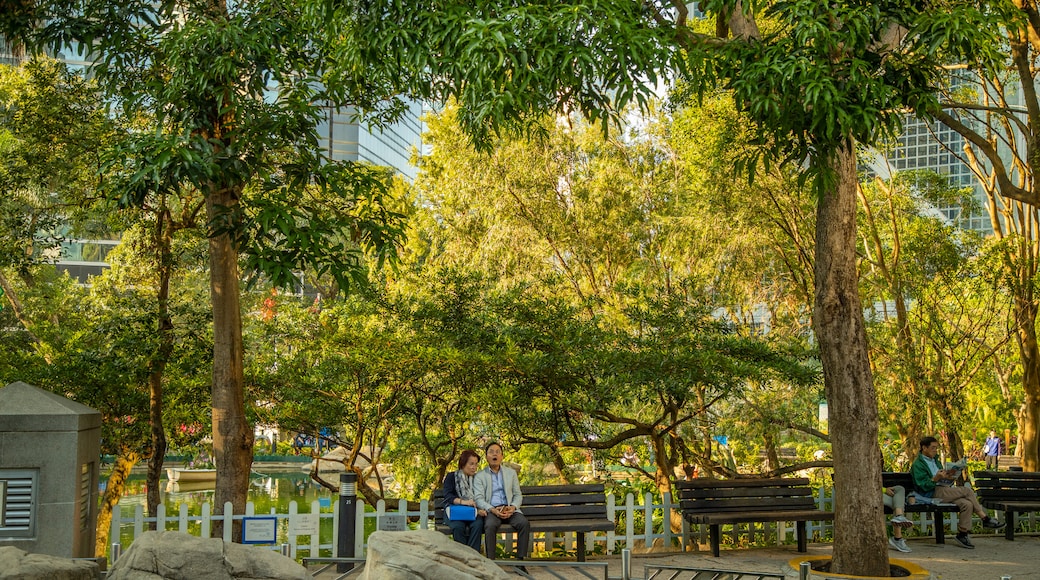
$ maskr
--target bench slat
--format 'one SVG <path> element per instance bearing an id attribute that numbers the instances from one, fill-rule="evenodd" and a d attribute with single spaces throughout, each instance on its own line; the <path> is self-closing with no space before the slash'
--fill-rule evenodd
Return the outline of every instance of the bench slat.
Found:
<path id="1" fill-rule="evenodd" d="M 523 499 L 523 506 L 536 505 L 571 504 L 606 504 L 606 495 L 601 493 L 591 493 L 588 494 L 548 495 L 530 495 L 524 494 Z"/>
<path id="2" fill-rule="evenodd" d="M 530 507 L 525 504 L 519 509 L 528 519 L 539 518 L 557 519 L 573 517 L 601 515 L 606 519 L 606 513 L 605 506 L 584 506 L 580 505 L 570 506 L 539 506 Z"/>
<path id="3" fill-rule="evenodd" d="M 601 483 L 596 484 L 566 484 L 535 486 L 521 486 L 521 493 L 526 497 L 529 495 L 571 494 L 582 493 L 605 493 L 605 486 Z"/>
<path id="4" fill-rule="evenodd" d="M 730 488 L 747 487 L 764 488 L 773 487 L 804 487 L 808 486 L 809 482 L 808 478 L 779 478 L 757 479 L 735 479 L 721 480 L 702 478 L 697 479 L 682 481 L 676 483 L 676 488 L 681 490 L 690 489 Z"/>
<path id="5" fill-rule="evenodd" d="M 755 497 L 813 497 L 812 489 L 804 488 L 764 488 L 760 489 L 754 488 L 740 488 L 736 489 L 713 489 L 681 490 L 679 494 L 680 499 L 697 499 L 728 498 Z"/>
<path id="6" fill-rule="evenodd" d="M 825 512 L 821 510 L 801 510 L 799 511 L 768 511 L 703 514 L 699 515 L 693 514 L 687 519 L 693 523 L 718 524 L 757 522 L 788 521 L 824 521 L 833 520 L 834 512 Z"/>
<path id="7" fill-rule="evenodd" d="M 785 510 L 816 509 L 815 503 L 812 498 L 744 498 L 736 499 L 730 498 L 728 499 L 705 499 L 692 501 L 684 500 L 680 502 L 684 511 L 710 512 L 715 511 L 732 511 L 756 509 L 774 511 Z"/>

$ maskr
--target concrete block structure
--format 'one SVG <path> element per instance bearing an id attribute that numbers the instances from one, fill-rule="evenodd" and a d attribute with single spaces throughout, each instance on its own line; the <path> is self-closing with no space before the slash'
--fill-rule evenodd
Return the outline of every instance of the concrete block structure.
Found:
<path id="1" fill-rule="evenodd" d="M 98 506 L 98 483 L 100 458 L 101 414 L 96 410 L 48 391 L 21 382 L 17 382 L 0 389 L 0 546 L 13 546 L 27 552 L 66 557 L 93 557 Z"/>

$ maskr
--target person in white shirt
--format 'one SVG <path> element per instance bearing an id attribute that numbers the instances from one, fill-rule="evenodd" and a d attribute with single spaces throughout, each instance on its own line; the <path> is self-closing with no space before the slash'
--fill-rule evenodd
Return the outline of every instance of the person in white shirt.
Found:
<path id="1" fill-rule="evenodd" d="M 529 554 L 531 542 L 530 524 L 520 509 L 523 499 L 516 471 L 502 464 L 504 454 L 502 446 L 497 442 L 491 442 L 485 448 L 485 456 L 488 467 L 478 472 L 474 478 L 473 487 L 477 508 L 487 511 L 484 524 L 486 558 L 495 559 L 498 530 L 504 521 L 516 530 L 518 538 L 517 543 L 517 557 L 524 560 Z"/>

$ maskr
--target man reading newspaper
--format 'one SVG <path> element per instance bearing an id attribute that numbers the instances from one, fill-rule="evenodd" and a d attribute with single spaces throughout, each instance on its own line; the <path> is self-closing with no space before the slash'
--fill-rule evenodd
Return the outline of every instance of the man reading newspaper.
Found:
<path id="1" fill-rule="evenodd" d="M 959 508 L 958 532 L 955 538 L 957 545 L 973 550 L 974 546 L 968 534 L 971 529 L 971 517 L 973 512 L 981 516 L 984 528 L 1001 529 L 1005 524 L 990 517 L 985 509 L 979 504 L 975 492 L 968 487 L 955 485 L 956 480 L 966 466 L 966 462 L 962 460 L 954 463 L 948 463 L 944 468 L 936 458 L 939 448 L 939 442 L 933 437 L 924 437 L 920 443 L 920 452 L 912 464 L 911 473 L 916 495 L 937 500 L 943 502 L 956 504 Z"/>

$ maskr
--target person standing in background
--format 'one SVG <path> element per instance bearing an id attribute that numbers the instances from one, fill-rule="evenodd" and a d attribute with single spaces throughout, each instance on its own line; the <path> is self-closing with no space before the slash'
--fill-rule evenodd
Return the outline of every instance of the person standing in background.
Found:
<path id="1" fill-rule="evenodd" d="M 989 469 L 997 469 L 999 460 L 1000 448 L 1000 438 L 996 435 L 995 431 L 991 430 L 988 437 L 985 442 L 983 449 L 983 455 L 985 456 L 986 468 Z"/>

